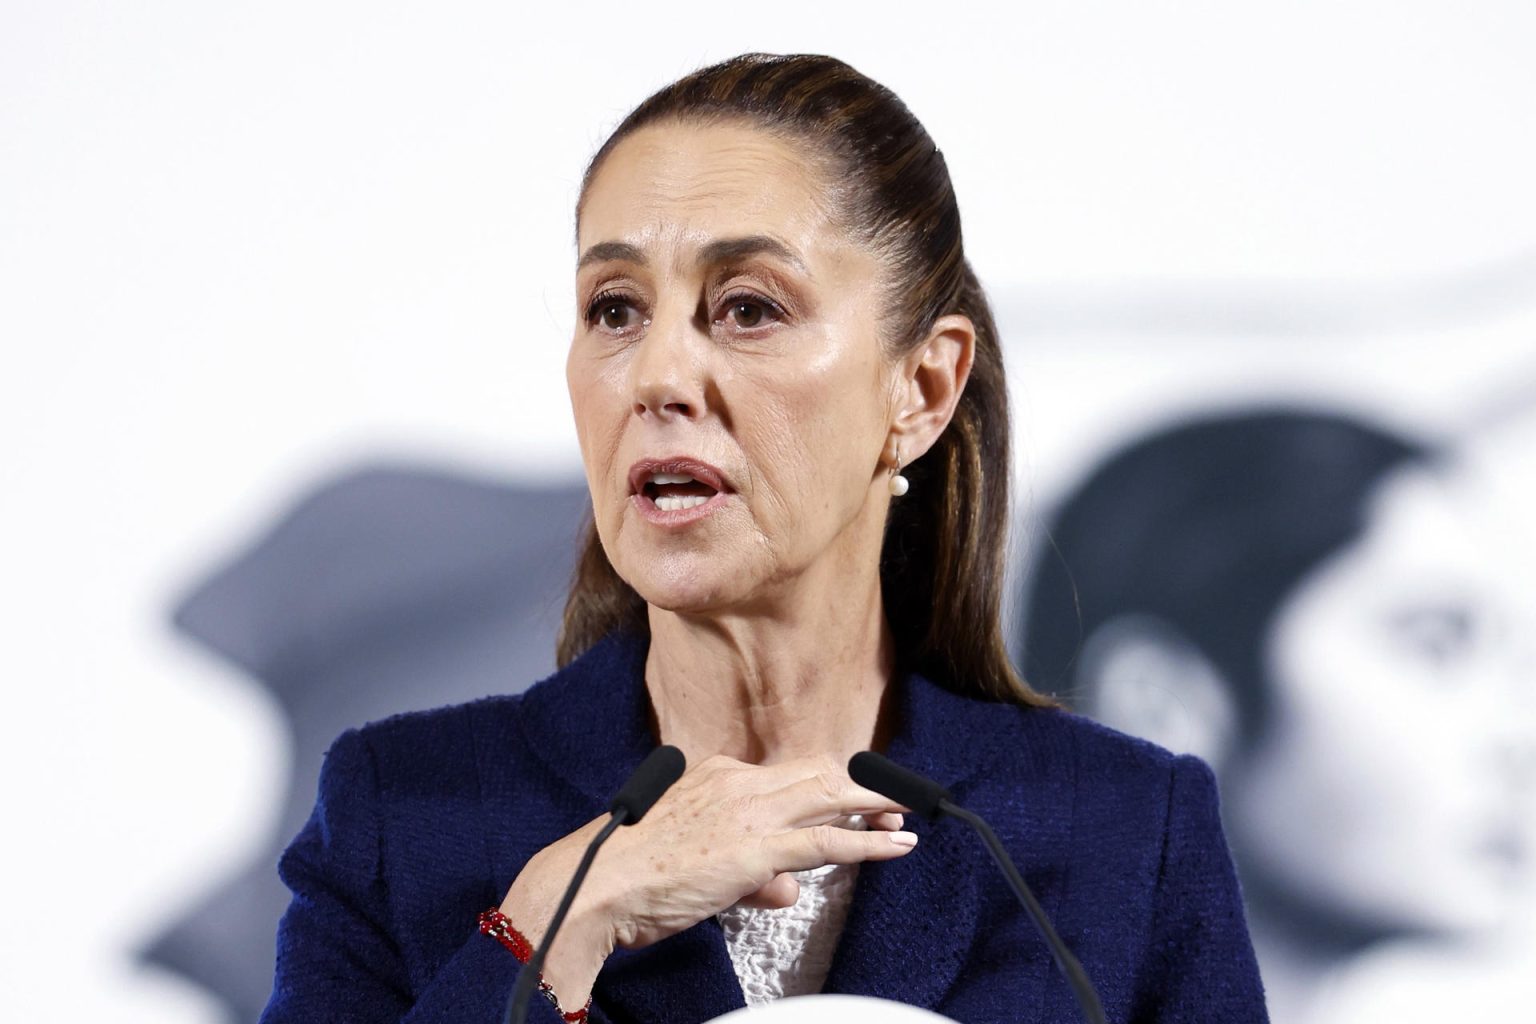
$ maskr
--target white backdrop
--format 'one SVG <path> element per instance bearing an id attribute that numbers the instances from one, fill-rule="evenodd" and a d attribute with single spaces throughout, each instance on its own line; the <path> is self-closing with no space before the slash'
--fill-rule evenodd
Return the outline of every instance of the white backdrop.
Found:
<path id="1" fill-rule="evenodd" d="M 310 482 L 362 455 L 387 452 L 522 477 L 567 475 L 577 464 L 562 375 L 571 317 L 572 205 L 581 168 L 609 128 L 650 90 L 701 64 L 746 50 L 831 52 L 898 91 L 943 147 L 961 198 L 971 259 L 998 302 L 1014 375 L 1024 505 L 1052 490 L 1101 445 L 1176 407 L 1272 394 L 1324 395 L 1434 430 L 1536 389 L 1536 8 L 1528 3 L 1025 1 L 1009 14 L 984 4 L 573 5 L 540 15 L 493 2 L 41 3 L 0 1 L 0 415 L 7 450 L 0 575 L 12 700 L 0 728 L 10 838 L 0 856 L 10 886 L 0 948 L 8 1020 L 211 1022 L 213 1005 L 190 985 L 134 966 L 128 953 L 261 835 L 276 811 L 285 733 L 256 687 L 175 641 L 164 618 L 181 585 Z M 1517 418 L 1494 436 L 1512 495 L 1536 499 L 1530 426 Z M 1371 985 L 1388 996 L 1414 992 L 1415 966 L 1378 963 Z M 1517 982 L 1497 979 L 1476 999 L 1511 1000 Z M 1443 987 L 1411 1003 L 1426 1020 L 1432 1013 Z"/>

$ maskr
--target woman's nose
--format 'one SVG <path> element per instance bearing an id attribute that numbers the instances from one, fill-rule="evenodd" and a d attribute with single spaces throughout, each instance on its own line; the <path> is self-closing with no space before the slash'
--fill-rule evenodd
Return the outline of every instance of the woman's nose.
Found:
<path id="1" fill-rule="evenodd" d="M 634 415 L 654 417 L 663 420 L 698 417 L 704 410 L 704 381 L 706 354 L 698 328 L 691 318 L 680 311 L 664 314 L 659 309 L 641 340 L 637 344 L 630 368 Z"/>

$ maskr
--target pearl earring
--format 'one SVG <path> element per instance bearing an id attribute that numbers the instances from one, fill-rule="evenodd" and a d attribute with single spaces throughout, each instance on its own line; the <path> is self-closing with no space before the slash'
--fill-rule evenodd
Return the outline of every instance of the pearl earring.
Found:
<path id="1" fill-rule="evenodd" d="M 900 497 L 907 493 L 910 485 L 908 479 L 900 473 L 901 464 L 899 450 L 888 481 L 888 489 L 891 496 Z"/>

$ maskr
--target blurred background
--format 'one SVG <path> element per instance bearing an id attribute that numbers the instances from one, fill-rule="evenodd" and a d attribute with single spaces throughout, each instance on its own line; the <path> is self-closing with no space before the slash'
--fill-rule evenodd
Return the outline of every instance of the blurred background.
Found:
<path id="1" fill-rule="evenodd" d="M 747 50 L 830 52 L 896 90 L 943 147 L 963 206 L 969 255 L 995 302 L 1010 362 L 1018 454 L 1011 629 L 1029 675 L 1112 725 L 1206 757 L 1215 767 L 1277 1023 L 1464 1019 L 1536 1006 L 1536 900 L 1531 887 L 1536 543 L 1525 517 L 1536 491 L 1536 7 L 1519 2 L 1159 2 L 1143 0 L 863 6 L 592 3 L 538 13 L 490 2 L 0 2 L 0 416 L 8 458 L 0 545 L 11 701 L 0 728 L 10 840 L 0 858 L 11 886 L 0 945 L 9 1020 L 250 1021 L 270 985 L 272 932 L 283 902 L 274 857 L 309 809 L 320 753 L 341 728 L 395 711 L 523 688 L 545 672 L 583 493 L 562 368 L 574 317 L 572 207 L 584 162 L 630 106 L 692 68 Z"/>

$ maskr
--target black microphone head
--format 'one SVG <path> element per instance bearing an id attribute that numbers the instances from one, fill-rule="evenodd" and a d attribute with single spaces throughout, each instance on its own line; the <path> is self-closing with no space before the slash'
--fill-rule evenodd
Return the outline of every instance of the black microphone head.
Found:
<path id="1" fill-rule="evenodd" d="M 636 824 L 668 788 L 678 780 L 685 771 L 686 763 L 683 753 L 676 746 L 662 745 L 651 752 L 629 778 L 619 792 L 611 801 L 608 810 L 612 812 L 623 810 L 626 815 L 623 825 Z"/>
<path id="2" fill-rule="evenodd" d="M 849 775 L 858 785 L 879 793 L 909 808 L 914 812 L 933 821 L 941 815 L 940 801 L 949 799 L 949 792 L 929 779 L 900 765 L 874 751 L 862 751 L 852 756 L 848 767 Z"/>

